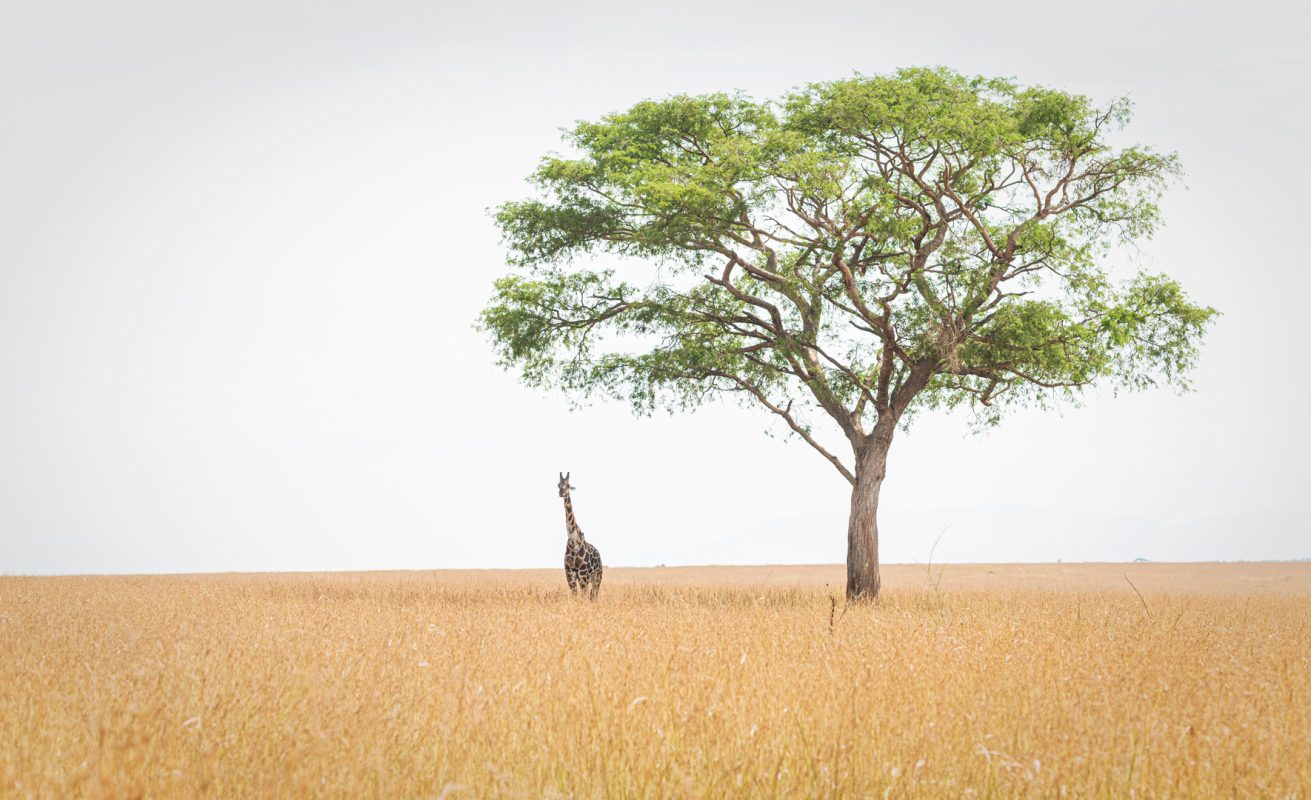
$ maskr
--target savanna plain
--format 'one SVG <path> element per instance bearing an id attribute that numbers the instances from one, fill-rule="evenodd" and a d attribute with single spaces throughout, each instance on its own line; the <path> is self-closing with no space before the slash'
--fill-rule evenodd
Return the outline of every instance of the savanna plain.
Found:
<path id="1" fill-rule="evenodd" d="M 25 797 L 1052 797 L 1307 797 L 1311 778 L 1311 564 L 885 566 L 883 598 L 877 607 L 843 607 L 841 566 L 609 569 L 596 603 L 569 596 L 561 570 L 90 577 L 0 577 L 0 796 Z"/>

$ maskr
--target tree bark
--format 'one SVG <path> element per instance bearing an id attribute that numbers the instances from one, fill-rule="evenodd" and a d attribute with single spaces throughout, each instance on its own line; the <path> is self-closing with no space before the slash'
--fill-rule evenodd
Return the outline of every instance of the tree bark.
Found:
<path id="1" fill-rule="evenodd" d="M 880 490 L 886 474 L 886 462 L 894 427 L 879 425 L 876 429 L 869 443 L 858 456 L 849 517 L 846 597 L 849 602 L 876 602 L 881 586 L 879 570 L 877 513 Z"/>

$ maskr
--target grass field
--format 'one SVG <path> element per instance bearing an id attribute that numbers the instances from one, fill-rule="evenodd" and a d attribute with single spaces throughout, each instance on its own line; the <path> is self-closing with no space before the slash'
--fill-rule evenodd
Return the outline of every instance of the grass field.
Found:
<path id="1" fill-rule="evenodd" d="M 840 566 L 611 569 L 595 605 L 567 596 L 560 570 L 112 577 L 0 577 L 0 797 L 725 797 L 1307 797 L 1311 787 L 1311 564 L 1133 564 L 886 567 L 884 599 L 878 608 L 832 608 L 843 579 Z"/>

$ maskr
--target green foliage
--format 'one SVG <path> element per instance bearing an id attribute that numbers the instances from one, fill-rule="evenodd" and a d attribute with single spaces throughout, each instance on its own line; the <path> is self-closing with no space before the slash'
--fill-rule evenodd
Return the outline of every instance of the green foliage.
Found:
<path id="1" fill-rule="evenodd" d="M 763 404 L 819 448 L 800 412 L 806 404 L 832 418 L 858 453 L 880 427 L 894 426 L 915 408 L 971 406 L 988 423 L 1014 404 L 1051 402 L 1099 381 L 1133 389 L 1164 383 L 1182 388 L 1214 309 L 1193 305 L 1178 284 L 1163 276 L 1139 275 L 1117 285 L 1107 267 L 1113 245 L 1150 237 L 1160 223 L 1158 197 L 1181 170 L 1176 156 L 1141 147 L 1112 148 L 1106 133 L 1129 122 L 1131 108 L 1124 100 L 1099 109 L 1086 97 L 941 69 L 916 69 L 805 86 L 777 101 L 756 102 L 740 94 L 669 97 L 575 126 L 566 134 L 572 157 L 548 156 L 532 175 L 538 197 L 501 206 L 496 216 L 516 272 L 495 282 L 495 296 L 480 318 L 506 365 L 520 370 L 528 383 L 625 398 L 639 411 L 690 406 L 724 392 Z M 660 265 L 657 277 L 632 283 L 616 280 L 615 269 L 588 269 L 597 258 Z"/>

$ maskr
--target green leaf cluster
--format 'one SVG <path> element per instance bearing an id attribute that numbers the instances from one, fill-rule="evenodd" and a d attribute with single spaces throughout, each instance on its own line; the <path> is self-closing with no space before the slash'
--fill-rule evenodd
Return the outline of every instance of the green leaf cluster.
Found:
<path id="1" fill-rule="evenodd" d="M 1183 388 L 1214 310 L 1193 303 L 1175 280 L 1145 273 L 1115 280 L 1110 267 L 1116 245 L 1149 238 L 1160 224 L 1159 198 L 1181 171 L 1177 156 L 1142 146 L 1114 147 L 1108 135 L 1130 122 L 1131 105 L 1120 99 L 1100 108 L 1086 97 L 998 78 L 970 77 L 942 68 L 915 68 L 804 86 L 776 100 L 759 102 L 741 94 L 682 95 L 638 103 L 626 111 L 575 124 L 565 135 L 570 153 L 544 157 L 531 178 L 536 193 L 495 211 L 514 272 L 499 279 L 481 320 L 505 365 L 520 370 L 528 383 L 625 398 L 639 411 L 687 407 L 724 393 L 762 404 L 837 463 L 812 435 L 813 415 L 834 421 L 857 454 L 917 408 L 972 407 L 983 422 L 995 422 L 1006 407 L 1075 397 L 1082 388 L 1102 381 L 1128 390 L 1163 384 Z M 639 280 L 641 263 L 659 266 L 655 274 Z"/>

